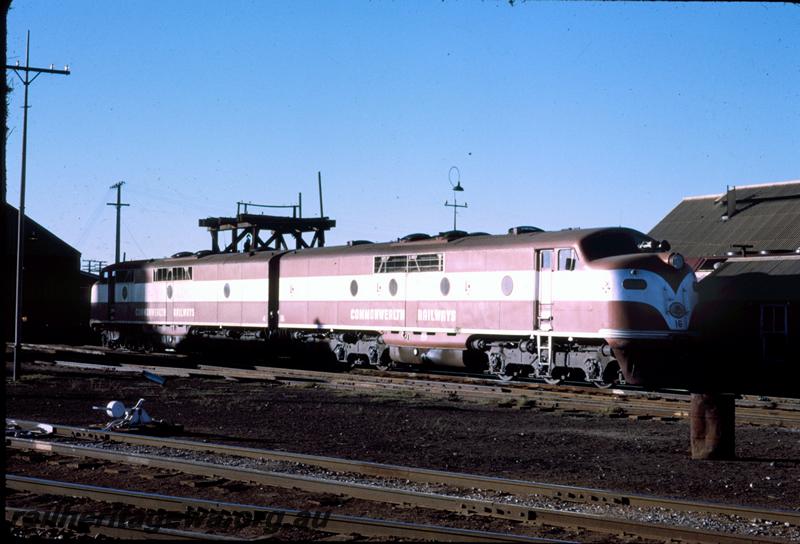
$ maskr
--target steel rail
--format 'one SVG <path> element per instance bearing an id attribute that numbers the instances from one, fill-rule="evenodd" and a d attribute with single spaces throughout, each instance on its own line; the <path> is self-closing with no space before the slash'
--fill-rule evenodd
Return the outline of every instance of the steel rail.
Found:
<path id="1" fill-rule="evenodd" d="M 517 381 L 510 383 L 502 383 L 489 377 L 462 373 L 412 371 L 402 375 L 395 373 L 390 374 L 372 369 L 354 369 L 350 374 L 357 375 L 364 375 L 375 378 L 401 379 L 416 378 L 433 381 L 451 381 L 451 383 L 471 384 L 502 388 L 523 389 L 556 390 L 560 392 L 571 391 L 584 395 L 613 396 L 622 393 L 631 396 L 643 395 L 648 398 L 653 395 L 681 400 L 686 398 L 685 392 L 678 394 L 665 390 L 650 391 L 624 388 L 620 389 L 597 389 L 592 387 L 564 384 L 554 386 L 538 382 L 524 381 Z M 151 358 L 191 362 L 191 357 L 185 354 L 152 352 L 146 353 L 119 351 L 97 346 L 72 346 L 53 344 L 23 344 L 23 350 L 54 355 L 61 353 L 74 353 L 104 357 L 108 356 L 134 359 Z M 790 398 L 772 397 L 768 400 L 763 400 L 755 395 L 745 395 L 740 399 L 742 404 L 757 407 L 770 406 L 780 402 L 782 409 L 800 410 L 800 398 Z M 279 367 L 261 366 L 254 364 L 254 368 L 267 371 L 296 370 L 303 372 L 316 372 L 322 375 L 330 375 L 332 372 L 295 369 L 283 369 Z M 232 368 L 218 365 L 215 368 Z M 9 348 L 13 345 L 8 343 Z"/>
<path id="2" fill-rule="evenodd" d="M 620 411 L 620 417 L 689 418 L 689 399 L 674 397 L 664 397 L 654 398 L 650 395 L 627 393 L 623 395 L 603 393 L 599 390 L 577 391 L 569 390 L 559 391 L 521 385 L 489 385 L 444 381 L 434 381 L 403 377 L 391 377 L 263 367 L 256 366 L 255 370 L 204 365 L 191 368 L 122 363 L 118 366 L 57 360 L 53 362 L 40 362 L 63 367 L 135 374 L 145 371 L 167 377 L 213 377 L 289 383 L 296 379 L 304 383 L 316 383 L 327 388 L 351 390 L 355 388 L 423 392 L 441 396 L 467 398 L 486 401 L 490 400 L 511 401 L 515 398 L 534 403 L 531 407 L 550 409 L 604 412 Z M 737 407 L 737 422 L 760 425 L 800 426 L 800 410 L 745 406 Z"/>
<path id="3" fill-rule="evenodd" d="M 472 374 L 445 372 L 428 372 L 412 371 L 400 374 L 395 372 L 389 373 L 372 369 L 359 369 L 351 370 L 350 375 L 390 380 L 419 379 L 436 382 L 447 382 L 453 385 L 481 385 L 504 390 L 523 389 L 531 389 L 544 391 L 573 392 L 583 396 L 611 397 L 618 396 L 651 398 L 655 395 L 664 399 L 685 402 L 686 396 L 685 391 L 678 394 L 665 390 L 652 391 L 624 388 L 618 389 L 597 389 L 593 387 L 565 384 L 554 386 L 538 382 L 527 381 L 499 382 L 491 377 Z M 95 346 L 76 346 L 45 344 L 23 344 L 23 350 L 54 355 L 61 353 L 75 353 L 105 357 L 114 356 L 135 359 L 147 358 L 191 362 L 191 356 L 185 354 L 153 352 L 145 353 L 121 351 Z M 782 410 L 800 411 L 800 398 L 769 397 L 766 401 L 755 395 L 748 394 L 739 399 L 737 405 L 759 408 L 774 408 L 780 405 Z M 253 368 L 268 372 L 297 372 L 301 375 L 323 378 L 338 374 L 330 371 L 319 371 L 263 366 L 254 363 Z M 238 367 L 199 364 L 195 366 L 213 369 L 235 369 Z M 7 343 L 8 348 L 13 347 L 13 343 Z"/>
<path id="4" fill-rule="evenodd" d="M 259 520 L 274 519 L 270 516 L 280 517 L 284 525 L 304 524 L 309 529 L 324 532 L 342 534 L 356 534 L 369 537 L 384 537 L 388 536 L 439 541 L 504 542 L 560 542 L 564 541 L 501 533 L 472 530 L 333 514 L 328 517 L 324 526 L 315 527 L 307 525 L 311 519 L 307 513 L 295 510 L 186 497 L 175 496 L 49 480 L 6 474 L 6 488 L 30 493 L 77 497 L 111 503 L 121 503 L 147 509 L 189 513 L 194 510 L 209 513 L 218 513 L 243 519 Z"/>
<path id="5" fill-rule="evenodd" d="M 208 478 L 224 478 L 229 480 L 250 482 L 273 487 L 304 490 L 308 492 L 344 495 L 358 499 L 513 520 L 524 522 L 571 528 L 579 528 L 611 534 L 622 532 L 649 538 L 669 538 L 690 542 L 713 543 L 742 542 L 741 536 L 732 536 L 726 533 L 712 532 L 672 525 L 664 525 L 613 518 L 605 518 L 598 515 L 532 507 L 501 502 L 465 498 L 458 496 L 434 494 L 280 473 L 159 456 L 109 451 L 90 447 L 60 444 L 52 442 L 12 438 L 6 438 L 6 446 L 10 448 L 47 452 L 64 455 L 97 459 L 126 464 L 139 465 L 197 475 Z M 751 537 L 750 542 L 784 542 L 778 539 Z M 798 521 L 796 514 L 793 520 Z"/>
<path id="6" fill-rule="evenodd" d="M 82 516 L 78 519 L 78 514 L 72 513 L 63 513 L 66 518 L 63 523 L 50 512 L 26 508 L 5 507 L 5 521 L 20 527 L 47 527 L 61 529 L 70 529 L 82 534 L 99 535 L 117 539 L 154 540 L 194 540 L 239 541 L 242 539 L 220 535 L 167 528 L 158 528 L 145 525 L 138 527 L 126 525 L 118 526 L 101 516 Z"/>
<path id="7" fill-rule="evenodd" d="M 665 508 L 675 511 L 720 514 L 752 519 L 763 519 L 800 526 L 800 512 L 785 510 L 757 508 L 700 501 L 687 501 L 639 494 L 487 476 L 436 470 L 322 456 L 193 441 L 106 431 L 25 420 L 9 420 L 24 429 L 29 430 L 41 429 L 41 424 L 50 427 L 54 436 L 85 440 L 108 441 L 126 444 L 179 449 L 260 460 L 294 463 L 317 467 L 341 473 L 352 473 L 381 478 L 407 480 L 419 483 L 437 484 L 465 489 L 481 489 L 516 495 L 540 495 L 576 503 L 609 504 L 648 508 Z"/>
<path id="8" fill-rule="evenodd" d="M 346 374 L 324 371 L 279 368 L 254 365 L 255 370 L 266 374 L 257 375 L 251 370 L 232 367 L 199 364 L 192 368 L 183 367 L 184 371 L 175 371 L 175 366 L 163 367 L 133 363 L 122 363 L 116 366 L 95 363 L 95 369 L 103 366 L 107 370 L 134 372 L 149 369 L 167 375 L 186 377 L 193 375 L 252 380 L 272 380 L 290 384 L 292 378 L 302 381 L 317 381 L 326 388 L 371 387 L 390 390 L 407 388 L 439 395 L 445 394 L 485 400 L 517 394 L 522 397 L 534 397 L 537 401 L 548 397 L 557 402 L 543 407 L 570 410 L 608 410 L 607 401 L 624 402 L 630 417 L 650 416 L 659 418 L 688 417 L 687 395 L 660 391 L 651 392 L 625 389 L 597 389 L 593 387 L 562 385 L 556 387 L 536 382 L 520 381 L 509 383 L 501 383 L 489 378 L 474 375 L 412 372 L 404 375 L 390 375 L 371 369 L 358 369 Z M 739 422 L 760 425 L 777 425 L 800 426 L 800 399 L 778 397 L 762 400 L 751 394 L 737 400 Z M 110 355 L 128 359 L 155 358 L 165 361 L 190 362 L 189 356 L 175 353 L 154 353 L 118 352 L 98 347 L 25 344 L 25 350 L 56 355 L 60 353 L 75 353 L 105 357 Z M 92 364 L 70 363 L 76 367 L 91 368 Z M 673 401 L 684 406 L 675 412 Z"/>

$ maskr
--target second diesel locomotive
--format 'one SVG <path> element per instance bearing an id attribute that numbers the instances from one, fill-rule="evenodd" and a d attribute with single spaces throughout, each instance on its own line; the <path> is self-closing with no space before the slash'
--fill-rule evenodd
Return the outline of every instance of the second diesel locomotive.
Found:
<path id="1" fill-rule="evenodd" d="M 437 236 L 413 235 L 392 243 L 352 243 L 346 246 L 283 251 L 180 254 L 172 258 L 121 263 L 106 268 L 92 291 L 92 324 L 106 344 L 133 347 L 176 347 L 187 339 L 202 337 L 247 337 L 268 342 L 289 338 L 298 342 L 326 343 L 338 361 L 386 367 L 394 363 L 447 365 L 483 370 L 506 379 L 523 374 L 552 382 L 578 377 L 602 386 L 618 382 L 649 385 L 661 383 L 681 341 L 689 337 L 689 323 L 696 300 L 696 276 L 678 253 L 668 253 L 669 245 L 627 228 L 578 229 L 548 232 L 533 228 L 517 228 L 504 235 L 469 235 L 455 231 Z"/>

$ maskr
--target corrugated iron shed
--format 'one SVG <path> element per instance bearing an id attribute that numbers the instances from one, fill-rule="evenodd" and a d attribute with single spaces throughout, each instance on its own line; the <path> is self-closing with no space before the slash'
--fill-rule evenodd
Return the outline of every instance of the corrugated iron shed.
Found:
<path id="1" fill-rule="evenodd" d="M 796 276 L 800 279 L 800 255 L 796 256 L 776 257 L 760 257 L 732 258 L 721 264 L 718 270 L 714 271 L 712 274 L 718 277 L 737 276 L 743 274 L 760 274 L 773 277 L 790 276 Z M 800 282 L 798 280 L 797 289 L 800 290 Z"/>
<path id="2" fill-rule="evenodd" d="M 800 301 L 800 254 L 772 257 L 763 257 L 757 256 L 732 258 L 722 263 L 700 283 L 701 297 L 705 300 L 738 300 L 765 303 L 769 301 Z"/>
<path id="3" fill-rule="evenodd" d="M 667 239 L 674 249 L 690 259 L 725 256 L 730 252 L 742 251 L 735 246 L 751 246 L 747 252 L 772 251 L 794 251 L 800 248 L 800 180 L 786 182 L 741 186 L 718 195 L 685 198 L 648 233 L 658 240 Z"/>

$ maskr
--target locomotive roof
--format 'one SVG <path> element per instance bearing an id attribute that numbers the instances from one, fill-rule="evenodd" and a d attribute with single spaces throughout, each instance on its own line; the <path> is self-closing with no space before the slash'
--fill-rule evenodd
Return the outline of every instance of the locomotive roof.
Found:
<path id="1" fill-rule="evenodd" d="M 413 241 L 397 241 L 378 243 L 367 243 L 350 246 L 332 246 L 284 251 L 274 251 L 270 250 L 249 252 L 208 254 L 199 256 L 192 254 L 188 256 L 132 261 L 112 265 L 107 268 L 117 270 L 150 266 L 154 267 L 171 266 L 189 266 L 200 264 L 267 261 L 274 255 L 280 253 L 310 257 L 320 257 L 343 253 L 350 255 L 403 254 L 414 252 L 421 253 L 446 250 L 497 249 L 518 246 L 541 247 L 569 247 L 580 246 L 582 242 L 593 235 L 600 233 L 627 233 L 639 237 L 648 237 L 633 229 L 621 227 L 609 227 L 605 228 L 569 229 L 557 231 L 545 231 L 495 235 L 488 234 L 468 235 L 449 240 L 443 236 Z"/>
<path id="2" fill-rule="evenodd" d="M 120 270 L 145 267 L 148 266 L 158 267 L 167 266 L 191 266 L 195 264 L 208 264 L 222 262 L 228 263 L 239 262 L 268 261 L 274 254 L 283 252 L 268 250 L 245 253 L 244 252 L 236 253 L 210 253 L 206 255 L 199 255 L 193 254 L 181 257 L 175 257 L 155 258 L 143 260 L 128 261 L 109 266 L 108 269 Z"/>
<path id="3" fill-rule="evenodd" d="M 348 254 L 401 254 L 413 252 L 423 253 L 433 251 L 449 250 L 496 249 L 517 246 L 544 247 L 567 247 L 576 246 L 592 235 L 603 232 L 621 232 L 646 237 L 646 235 L 632 229 L 620 227 L 610 227 L 606 228 L 570 229 L 555 231 L 528 232 L 519 234 L 485 235 L 469 235 L 449 240 L 444 237 L 436 237 L 415 241 L 401 241 L 361 244 L 353 246 L 332 246 L 289 251 L 290 253 L 308 256 L 323 256 L 344 251 Z"/>

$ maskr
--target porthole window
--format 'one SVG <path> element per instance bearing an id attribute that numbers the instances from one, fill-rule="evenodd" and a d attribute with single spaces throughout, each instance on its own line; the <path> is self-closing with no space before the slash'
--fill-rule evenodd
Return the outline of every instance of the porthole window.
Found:
<path id="1" fill-rule="evenodd" d="M 502 278 L 501 284 L 501 288 L 502 292 L 505 296 L 509 296 L 513 290 L 513 279 L 507 275 Z"/>
<path id="2" fill-rule="evenodd" d="M 356 280 L 352 280 L 350 284 L 350 291 L 351 295 L 355 297 L 357 295 L 358 291 L 358 284 Z"/>
<path id="3" fill-rule="evenodd" d="M 225 298 L 229 298 L 231 290 L 230 286 L 227 282 L 224 286 L 223 291 Z"/>
<path id="4" fill-rule="evenodd" d="M 449 294 L 450 288 L 450 284 L 449 280 L 445 277 L 441 279 L 440 286 L 440 290 L 442 294 L 442 295 L 446 296 Z"/>
<path id="5" fill-rule="evenodd" d="M 122 291 L 122 296 L 123 300 L 127 300 L 128 294 L 128 290 L 127 286 L 123 286 Z"/>
<path id="6" fill-rule="evenodd" d="M 167 287 L 167 298 L 171 299 L 173 295 L 173 289 L 171 285 L 170 285 L 168 286 Z"/>
<path id="7" fill-rule="evenodd" d="M 391 279 L 389 283 L 389 291 L 392 296 L 396 296 L 398 289 L 398 285 L 396 280 L 395 279 Z"/>

